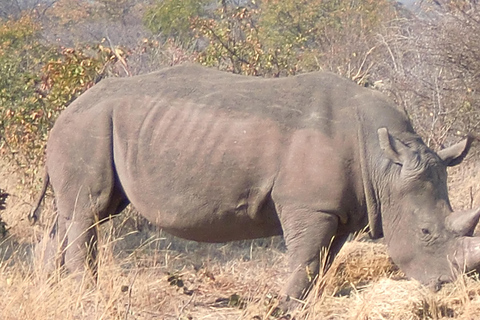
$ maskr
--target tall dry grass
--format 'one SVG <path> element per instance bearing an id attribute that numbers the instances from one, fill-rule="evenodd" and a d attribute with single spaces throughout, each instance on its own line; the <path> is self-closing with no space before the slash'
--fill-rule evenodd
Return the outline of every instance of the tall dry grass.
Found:
<path id="1" fill-rule="evenodd" d="M 227 245 L 197 245 L 185 242 L 181 250 L 168 249 L 168 241 L 178 241 L 168 236 L 157 238 L 151 238 L 138 248 L 128 253 L 117 250 L 117 245 L 128 239 L 104 237 L 100 246 L 98 283 L 94 286 L 88 278 L 79 281 L 74 274 L 46 277 L 41 268 L 31 261 L 31 247 L 18 247 L 0 265 L 0 301 L 1 319 L 249 319 L 272 319 L 279 316 L 274 309 L 276 302 L 275 295 L 288 277 L 284 254 L 276 245 L 267 247 L 256 243 Z M 391 263 L 382 244 L 354 241 L 346 245 L 332 267 L 321 280 L 322 288 L 316 287 L 303 308 L 292 313 L 297 319 L 480 319 L 480 283 L 474 277 L 464 276 L 435 293 L 414 281 L 406 280 L 398 269 Z M 234 258 L 232 252 L 224 253 L 229 250 L 238 252 L 239 257 Z"/>
<path id="2" fill-rule="evenodd" d="M 274 247 L 267 248 L 251 242 L 249 247 L 246 243 L 229 245 L 201 245 L 175 239 L 169 236 L 156 236 L 143 240 L 144 236 L 132 233 L 123 238 L 104 237 L 100 242 L 98 277 L 97 284 L 93 286 L 87 274 L 81 282 L 75 274 L 62 275 L 56 274 L 47 276 L 42 268 L 32 259 L 31 248 L 17 247 L 10 256 L 2 261 L 0 268 L 0 301 L 1 319 L 187 319 L 191 318 L 214 319 L 220 317 L 239 317 L 244 311 L 241 307 L 245 306 L 246 301 L 259 301 L 280 288 L 282 275 L 285 271 L 282 252 Z M 139 248 L 130 248 L 130 241 L 136 245 L 139 241 L 136 237 L 142 238 Z M 168 248 L 171 241 L 176 242 L 176 250 Z M 232 258 L 232 250 L 239 254 L 236 258 Z M 276 269 L 277 264 L 282 267 Z"/>
<path id="3" fill-rule="evenodd" d="M 175 238 L 150 228 L 138 231 L 133 218 L 127 215 L 100 227 L 98 283 L 93 285 L 88 277 L 79 282 L 76 274 L 47 276 L 33 253 L 33 246 L 45 231 L 45 225 L 31 227 L 24 221 L 33 201 L 16 189 L 14 174 L 3 175 L 4 185 L 0 186 L 12 194 L 2 215 L 10 228 L 10 237 L 0 240 L 0 319 L 234 319 L 271 319 L 282 316 L 275 311 L 276 295 L 288 278 L 283 242 L 279 238 L 256 241 L 246 241 L 220 245 L 199 244 Z M 456 282 L 446 285 L 438 292 L 433 292 L 416 282 L 405 279 L 401 271 L 392 264 L 382 244 L 355 240 L 344 247 L 328 272 L 321 278 L 302 308 L 291 314 L 296 319 L 480 319 L 480 283 L 475 276 L 462 276 Z M 479 190 L 471 172 L 459 170 L 452 181 L 454 203 L 471 203 L 472 196 L 458 193 L 456 189 L 474 194 Z M 48 221 L 52 214 L 50 202 L 46 201 L 43 221 Z"/>

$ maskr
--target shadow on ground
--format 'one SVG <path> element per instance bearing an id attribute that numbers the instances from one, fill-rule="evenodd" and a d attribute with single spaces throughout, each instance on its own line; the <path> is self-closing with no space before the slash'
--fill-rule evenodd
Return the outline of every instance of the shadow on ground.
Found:
<path id="1" fill-rule="evenodd" d="M 19 242 L 14 236 L 8 235 L 0 239 L 0 266 L 5 266 L 5 263 L 9 265 L 21 262 L 32 266 L 33 258 L 33 250 L 34 246 L 32 244 L 28 243 Z"/>

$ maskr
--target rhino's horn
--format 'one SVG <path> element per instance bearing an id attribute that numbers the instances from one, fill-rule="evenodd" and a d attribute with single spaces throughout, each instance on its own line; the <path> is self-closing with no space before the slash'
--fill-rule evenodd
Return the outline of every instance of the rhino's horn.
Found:
<path id="1" fill-rule="evenodd" d="M 464 257 L 462 263 L 464 267 L 464 271 L 470 271 L 475 269 L 479 269 L 480 265 L 480 237 L 465 237 L 463 240 L 464 247 L 463 250 Z"/>
<path id="2" fill-rule="evenodd" d="M 457 211 L 453 212 L 447 216 L 446 221 L 446 227 L 451 231 L 458 235 L 463 236 L 472 236 L 476 226 L 480 218 L 480 207 L 478 208 L 465 211 Z"/>

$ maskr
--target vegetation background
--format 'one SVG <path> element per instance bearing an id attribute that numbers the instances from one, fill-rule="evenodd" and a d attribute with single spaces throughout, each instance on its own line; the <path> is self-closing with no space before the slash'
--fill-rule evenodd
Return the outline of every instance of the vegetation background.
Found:
<path id="1" fill-rule="evenodd" d="M 223 245 L 206 245 L 179 240 L 164 234 L 128 210 L 122 217 L 104 226 L 99 283 L 96 290 L 67 278 L 49 279 L 44 277 L 31 248 L 43 234 L 53 215 L 51 201 L 46 202 L 41 223 L 34 227 L 28 225 L 26 217 L 34 197 L 39 191 L 44 150 L 49 130 L 60 112 L 79 95 L 105 77 L 127 77 L 186 62 L 198 63 L 230 72 L 260 77 L 283 77 L 316 70 L 336 72 L 361 85 L 382 91 L 408 112 L 417 131 L 431 148 L 439 150 L 471 132 L 480 138 L 480 6 L 473 0 L 424 0 L 409 8 L 391 0 L 220 0 L 1 0 L 0 5 L 0 189 L 0 255 L 0 319 L 215 319 L 219 318 L 264 319 L 274 316 L 275 294 L 288 275 L 283 258 L 284 249 L 281 239 L 268 239 Z M 473 319 L 480 317 L 480 286 L 469 276 L 433 294 L 413 281 L 407 281 L 389 260 L 382 244 L 354 241 L 347 246 L 330 272 L 319 281 L 320 287 L 296 317 L 302 319 L 428 319 L 452 318 Z M 450 172 L 450 190 L 455 208 L 464 208 L 479 204 L 478 153 L 477 149 L 463 166 Z"/>

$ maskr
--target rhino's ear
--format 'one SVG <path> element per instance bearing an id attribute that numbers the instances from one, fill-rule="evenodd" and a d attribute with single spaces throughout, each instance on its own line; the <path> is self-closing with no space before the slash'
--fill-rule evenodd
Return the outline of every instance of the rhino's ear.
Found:
<path id="1" fill-rule="evenodd" d="M 379 141 L 380 146 L 386 157 L 396 164 L 403 165 L 408 158 L 408 147 L 399 140 L 394 137 L 389 133 L 387 128 L 383 127 L 377 130 Z"/>
<path id="2" fill-rule="evenodd" d="M 460 164 L 466 156 L 471 146 L 473 138 L 469 136 L 467 138 L 461 141 L 456 144 L 442 150 L 440 150 L 437 154 L 443 161 L 447 166 L 454 166 Z"/>

